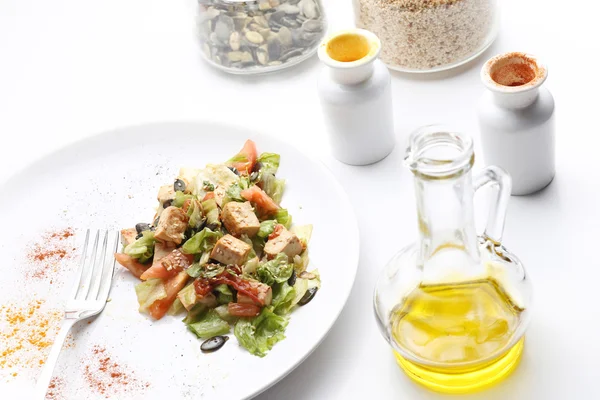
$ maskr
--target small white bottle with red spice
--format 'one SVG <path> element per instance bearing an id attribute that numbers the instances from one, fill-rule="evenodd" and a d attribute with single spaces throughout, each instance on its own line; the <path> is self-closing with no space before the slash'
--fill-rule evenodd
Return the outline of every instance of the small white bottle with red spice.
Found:
<path id="1" fill-rule="evenodd" d="M 483 95 L 478 105 L 478 117 L 485 164 L 501 166 L 512 176 L 512 195 L 526 195 L 539 191 L 550 184 L 555 174 L 555 137 L 554 116 L 555 106 L 553 97 L 549 90 L 543 86 L 548 74 L 547 67 L 535 57 L 524 53 L 514 52 L 496 56 L 486 62 L 481 71 L 481 79 L 488 90 Z"/>

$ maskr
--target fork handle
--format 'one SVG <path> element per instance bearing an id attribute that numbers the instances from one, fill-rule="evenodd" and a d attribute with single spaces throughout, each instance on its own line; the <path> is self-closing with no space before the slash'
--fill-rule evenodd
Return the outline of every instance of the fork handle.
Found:
<path id="1" fill-rule="evenodd" d="M 37 381 L 34 395 L 36 400 L 45 400 L 47 392 L 53 373 L 56 363 L 58 359 L 65 340 L 71 328 L 77 321 L 74 319 L 64 319 L 61 328 L 54 341 L 53 345 L 47 358 L 41 373 Z"/>

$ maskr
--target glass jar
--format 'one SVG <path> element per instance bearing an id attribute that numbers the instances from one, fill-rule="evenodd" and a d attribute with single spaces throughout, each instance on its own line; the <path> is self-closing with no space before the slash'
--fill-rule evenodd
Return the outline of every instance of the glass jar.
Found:
<path id="1" fill-rule="evenodd" d="M 357 27 L 372 31 L 380 38 L 382 45 L 381 59 L 389 68 L 406 72 L 434 72 L 452 68 L 467 62 L 478 56 L 489 47 L 496 37 L 499 23 L 499 9 L 498 0 L 353 0 Z"/>
<path id="2" fill-rule="evenodd" d="M 199 0 L 198 31 L 204 57 L 212 65 L 227 72 L 237 74 L 252 74 L 269 72 L 285 68 L 299 63 L 313 55 L 326 31 L 326 22 L 320 0 Z"/>
<path id="3" fill-rule="evenodd" d="M 498 167 L 488 167 L 473 177 L 471 171 L 474 162 L 473 145 L 471 137 L 434 126 L 421 129 L 412 135 L 405 162 L 414 174 L 419 239 L 416 244 L 406 247 L 389 261 L 375 288 L 374 305 L 377 320 L 383 336 L 391 345 L 399 365 L 413 380 L 435 391 L 450 393 L 467 393 L 487 387 L 503 379 L 518 365 L 523 349 L 525 331 L 530 319 L 531 299 L 530 282 L 520 261 L 501 244 L 505 214 L 511 190 L 511 177 Z M 488 185 L 497 188 L 497 195 L 491 205 L 489 219 L 484 234 L 478 237 L 475 231 L 473 201 L 474 191 Z"/>

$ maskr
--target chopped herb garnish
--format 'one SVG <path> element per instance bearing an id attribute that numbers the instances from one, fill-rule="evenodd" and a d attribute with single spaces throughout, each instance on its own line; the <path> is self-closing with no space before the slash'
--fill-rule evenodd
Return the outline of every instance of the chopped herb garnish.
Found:
<path id="1" fill-rule="evenodd" d="M 208 181 L 203 181 L 203 189 L 206 191 L 214 191 L 215 189 L 214 185 Z"/>

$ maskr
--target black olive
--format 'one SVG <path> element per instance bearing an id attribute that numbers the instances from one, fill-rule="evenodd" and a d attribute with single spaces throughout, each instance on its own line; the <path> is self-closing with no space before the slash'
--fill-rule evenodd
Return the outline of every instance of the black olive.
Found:
<path id="1" fill-rule="evenodd" d="M 206 340 L 201 344 L 201 348 L 202 352 L 207 353 L 213 352 L 220 349 L 228 340 L 230 338 L 227 336 L 216 336 L 210 338 Z"/>
<path id="2" fill-rule="evenodd" d="M 186 188 L 186 185 L 184 181 L 180 179 L 176 179 L 174 183 L 174 190 L 184 192 Z"/>
<path id="3" fill-rule="evenodd" d="M 314 297 L 316 295 L 318 288 L 316 287 L 312 287 L 307 290 L 307 291 L 303 296 L 298 303 L 301 306 L 308 304 Z"/>
<path id="4" fill-rule="evenodd" d="M 288 280 L 288 282 L 287 280 L 289 286 L 294 286 L 295 282 L 296 282 L 296 278 L 297 278 L 295 270 L 293 270 L 292 274 Z"/>
<path id="5" fill-rule="evenodd" d="M 163 203 L 163 208 L 165 208 L 165 209 L 172 205 L 173 200 L 168 200 L 164 202 Z"/>
<path id="6" fill-rule="evenodd" d="M 253 181 L 257 180 L 259 175 L 259 173 L 257 172 L 252 172 L 250 175 L 250 180 Z"/>
<path id="7" fill-rule="evenodd" d="M 228 169 L 232 171 L 232 172 L 238 176 L 240 175 L 239 171 L 234 167 L 228 167 Z"/>
<path id="8" fill-rule="evenodd" d="M 150 230 L 150 224 L 144 223 L 139 223 L 135 225 L 136 231 L 139 234 L 144 231 Z"/>
<path id="9" fill-rule="evenodd" d="M 257 161 L 253 167 L 252 172 L 260 172 L 258 171 L 262 168 L 263 164 L 259 161 L 258 163 Z"/>
<path id="10" fill-rule="evenodd" d="M 141 232 L 137 234 L 135 238 L 137 240 L 141 238 L 142 236 L 143 238 L 143 234 Z"/>

